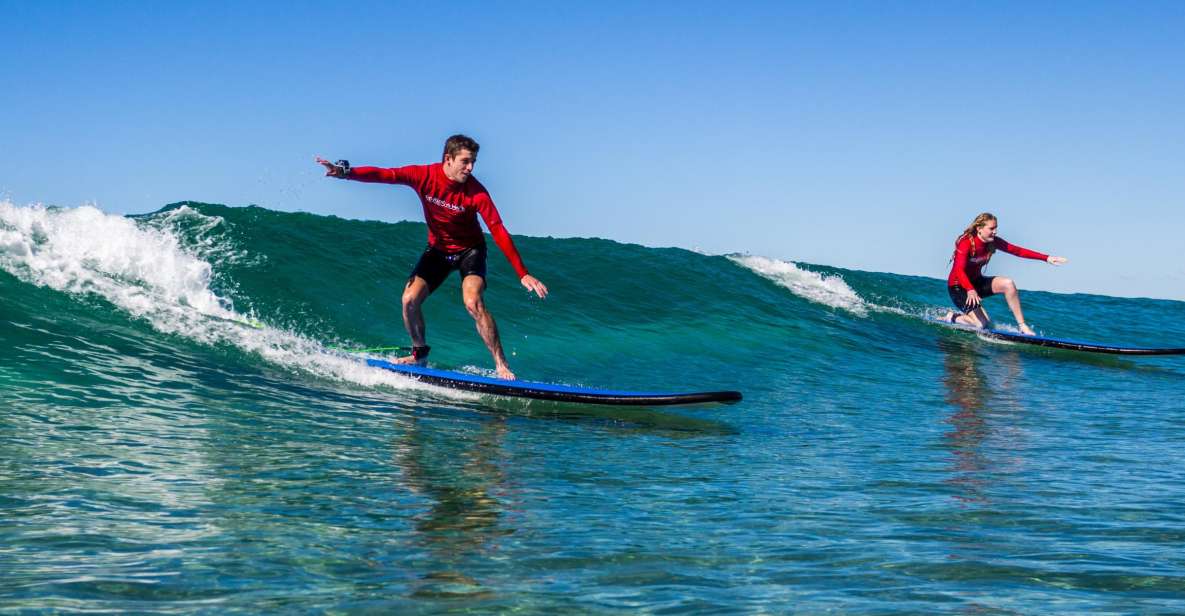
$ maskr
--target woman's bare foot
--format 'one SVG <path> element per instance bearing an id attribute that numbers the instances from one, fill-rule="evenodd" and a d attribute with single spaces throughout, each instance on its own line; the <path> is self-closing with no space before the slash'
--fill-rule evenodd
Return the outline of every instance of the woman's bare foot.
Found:
<path id="1" fill-rule="evenodd" d="M 496 368 L 496 372 L 499 378 L 506 380 L 515 380 L 516 376 L 508 367 L 504 365 Z"/>
<path id="2" fill-rule="evenodd" d="M 1027 324 L 1023 323 L 1017 325 L 1020 330 L 1024 335 L 1031 336 L 1036 336 L 1035 331 L 1030 328 Z"/>

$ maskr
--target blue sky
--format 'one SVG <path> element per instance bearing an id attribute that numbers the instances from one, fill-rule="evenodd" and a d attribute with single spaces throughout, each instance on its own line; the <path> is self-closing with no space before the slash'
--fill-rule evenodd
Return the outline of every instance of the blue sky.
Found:
<path id="1" fill-rule="evenodd" d="M 418 203 L 410 190 L 322 180 L 313 155 L 387 166 L 436 161 L 445 136 L 460 130 L 483 143 L 476 174 L 488 186 L 512 233 L 543 236 L 595 236 L 656 246 L 681 246 L 715 253 L 738 252 L 837 266 L 944 278 L 954 236 L 981 210 L 998 214 L 1002 238 L 1071 259 L 1062 269 L 1000 256 L 989 272 L 1014 276 L 1022 288 L 1185 300 L 1185 261 L 1179 256 L 1185 212 L 1185 2 L 791 3 L 604 2 L 580 4 L 524 2 L 376 3 L 31 3 L 0 0 L 0 195 L 20 204 L 95 205 L 114 213 L 141 213 L 184 199 L 384 220 L 420 219 Z"/>

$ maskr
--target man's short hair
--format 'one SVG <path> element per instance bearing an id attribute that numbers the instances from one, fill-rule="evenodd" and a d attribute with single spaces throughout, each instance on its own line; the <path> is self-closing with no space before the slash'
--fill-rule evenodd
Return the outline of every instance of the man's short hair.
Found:
<path id="1" fill-rule="evenodd" d="M 475 140 L 463 134 L 454 134 L 447 139 L 444 146 L 444 150 L 442 160 L 456 156 L 461 150 L 466 149 L 470 150 L 473 155 L 476 156 L 480 146 Z"/>

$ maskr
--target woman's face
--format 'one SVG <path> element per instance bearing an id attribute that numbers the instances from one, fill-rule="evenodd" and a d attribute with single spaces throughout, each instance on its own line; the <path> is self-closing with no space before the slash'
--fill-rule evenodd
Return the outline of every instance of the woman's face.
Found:
<path id="1" fill-rule="evenodd" d="M 989 220 L 977 228 L 977 235 L 980 240 L 986 243 L 993 241 L 996 234 L 998 224 L 996 220 Z"/>

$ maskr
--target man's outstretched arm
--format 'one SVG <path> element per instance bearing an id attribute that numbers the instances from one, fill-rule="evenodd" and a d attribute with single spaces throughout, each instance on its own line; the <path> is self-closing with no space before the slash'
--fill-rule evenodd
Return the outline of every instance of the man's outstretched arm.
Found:
<path id="1" fill-rule="evenodd" d="M 342 160 L 331 162 L 320 157 L 315 157 L 315 161 L 326 168 L 326 176 L 363 182 L 412 185 L 426 178 L 426 166 L 419 166 L 415 165 L 396 168 L 385 168 L 369 166 L 357 167 L 351 167 L 348 161 Z"/>

